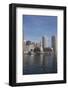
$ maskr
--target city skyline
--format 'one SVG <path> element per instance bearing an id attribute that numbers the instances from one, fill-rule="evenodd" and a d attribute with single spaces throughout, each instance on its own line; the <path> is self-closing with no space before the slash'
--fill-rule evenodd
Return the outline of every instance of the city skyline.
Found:
<path id="1" fill-rule="evenodd" d="M 44 38 L 45 40 L 44 39 L 44 44 L 47 48 L 48 47 L 52 48 L 52 37 L 55 37 L 56 39 L 56 43 L 57 41 L 57 37 L 55 36 L 50 37 L 50 42 L 49 41 L 48 43 L 48 38 L 43 36 L 44 37 L 41 37 L 41 40 L 37 41 L 25 40 L 24 38 L 24 41 L 25 43 L 29 41 L 32 43 L 37 44 L 38 43 L 42 43 L 42 38 Z M 50 47 L 49 44 L 49 42 L 50 43 Z"/>
<path id="2" fill-rule="evenodd" d="M 28 15 L 24 15 L 23 17 L 24 23 L 23 21 L 24 33 L 24 40 L 28 41 L 29 40 L 33 42 L 37 42 L 40 41 L 43 36 L 46 37 L 47 37 L 48 41 L 48 46 L 52 47 L 51 46 L 51 37 L 54 36 L 58 36 L 56 35 L 57 33 L 57 16 L 36 16 Z"/>
<path id="3" fill-rule="evenodd" d="M 50 55 L 54 54 L 52 55 L 57 55 L 57 44 L 56 37 L 54 36 L 51 37 L 51 47 L 48 47 L 48 43 L 46 38 L 43 36 L 42 39 L 42 41 L 38 43 L 37 41 L 37 43 L 29 41 L 24 41 L 24 45 L 23 43 L 24 49 L 24 54 L 30 55 L 41 54 L 52 54 Z"/>

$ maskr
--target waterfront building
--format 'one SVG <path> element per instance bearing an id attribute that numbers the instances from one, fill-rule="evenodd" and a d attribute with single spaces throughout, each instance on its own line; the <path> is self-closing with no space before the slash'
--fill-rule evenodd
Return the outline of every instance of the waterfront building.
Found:
<path id="1" fill-rule="evenodd" d="M 43 49 L 47 47 L 48 47 L 48 42 L 47 37 L 44 37 L 43 35 L 42 40 L 42 47 Z"/>
<path id="2" fill-rule="evenodd" d="M 52 36 L 51 40 L 52 44 L 52 47 L 55 54 L 57 54 L 57 41 L 55 36 Z"/>
<path id="3" fill-rule="evenodd" d="M 29 46 L 29 50 L 27 51 L 33 51 L 35 47 L 35 45 L 34 44 L 30 44 Z"/>
<path id="4" fill-rule="evenodd" d="M 24 53 L 28 54 L 26 53 L 33 51 L 35 47 L 35 43 L 29 42 L 31 41 L 25 41 L 24 39 L 23 46 Z"/>
<path id="5" fill-rule="evenodd" d="M 40 47 L 41 52 L 43 52 L 42 41 L 40 43 L 41 46 Z"/>
<path id="6" fill-rule="evenodd" d="M 41 43 L 39 42 L 38 41 L 35 45 L 35 47 L 41 48 L 39 47 L 41 47 Z"/>

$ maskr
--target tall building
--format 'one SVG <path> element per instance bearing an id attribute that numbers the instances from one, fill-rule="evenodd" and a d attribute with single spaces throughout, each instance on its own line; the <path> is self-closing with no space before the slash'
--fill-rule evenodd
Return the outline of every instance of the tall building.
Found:
<path id="1" fill-rule="evenodd" d="M 40 41 L 40 48 L 41 52 L 43 52 L 42 41 Z"/>
<path id="2" fill-rule="evenodd" d="M 54 54 L 57 54 L 57 41 L 55 36 L 52 36 L 51 40 L 52 44 L 52 49 L 53 47 Z"/>
<path id="3" fill-rule="evenodd" d="M 47 38 L 43 36 L 42 39 L 42 47 L 43 49 L 47 47 L 48 47 L 48 42 Z"/>

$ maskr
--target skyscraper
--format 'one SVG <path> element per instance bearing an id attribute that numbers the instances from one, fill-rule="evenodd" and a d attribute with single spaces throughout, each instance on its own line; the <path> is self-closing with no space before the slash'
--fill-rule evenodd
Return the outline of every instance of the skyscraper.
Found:
<path id="1" fill-rule="evenodd" d="M 48 43 L 47 38 L 43 36 L 42 39 L 42 47 L 43 49 L 47 47 L 48 47 Z"/>
<path id="2" fill-rule="evenodd" d="M 55 36 L 52 36 L 51 40 L 52 44 L 52 46 L 55 56 L 57 53 L 57 41 Z"/>

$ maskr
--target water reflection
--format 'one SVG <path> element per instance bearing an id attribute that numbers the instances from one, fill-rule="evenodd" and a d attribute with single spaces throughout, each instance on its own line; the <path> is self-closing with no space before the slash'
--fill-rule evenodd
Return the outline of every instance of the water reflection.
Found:
<path id="1" fill-rule="evenodd" d="M 24 75 L 33 74 L 39 74 L 52 73 L 57 73 L 57 59 L 55 55 L 51 55 L 42 54 L 38 55 L 24 55 L 23 66 L 23 73 Z"/>

